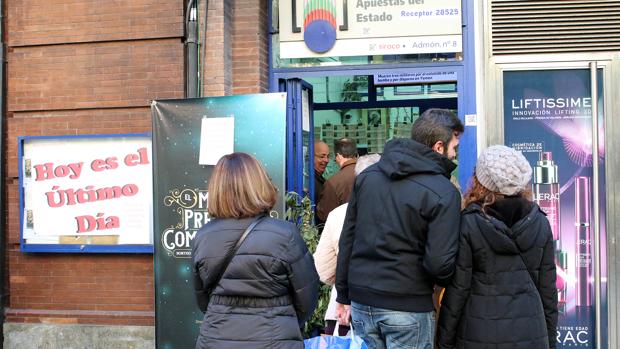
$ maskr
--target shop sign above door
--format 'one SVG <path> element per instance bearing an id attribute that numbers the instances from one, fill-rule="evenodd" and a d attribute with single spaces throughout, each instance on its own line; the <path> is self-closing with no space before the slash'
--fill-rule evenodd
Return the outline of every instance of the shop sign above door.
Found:
<path id="1" fill-rule="evenodd" d="M 281 0 L 279 6 L 280 58 L 326 57 L 431 53 L 453 53 L 462 51 L 462 41 L 461 36 L 462 20 L 461 0 L 301 0 Z"/>

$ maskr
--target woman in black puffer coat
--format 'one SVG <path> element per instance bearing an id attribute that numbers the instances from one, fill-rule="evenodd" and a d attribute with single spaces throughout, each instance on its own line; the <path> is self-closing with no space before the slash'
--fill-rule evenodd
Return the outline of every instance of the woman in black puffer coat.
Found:
<path id="1" fill-rule="evenodd" d="M 208 211 L 212 220 L 198 231 L 192 247 L 192 258 L 196 296 L 200 308 L 205 314 L 195 348 L 240 349 L 247 348 L 300 349 L 304 347 L 300 328 L 314 310 L 317 302 L 319 280 L 312 257 L 294 224 L 264 216 L 271 210 L 276 200 L 276 191 L 261 165 L 250 154 L 234 153 L 221 158 L 216 166 L 209 182 L 209 196 Z M 227 252 L 231 250 L 247 227 L 257 218 L 261 219 L 239 248 L 217 284 L 216 274 L 221 267 Z"/>
<path id="2" fill-rule="evenodd" d="M 477 162 L 472 188 L 464 195 L 466 207 L 462 214 L 460 242 L 455 275 L 451 285 L 447 288 L 441 307 L 437 339 L 439 348 L 495 349 L 508 348 L 539 349 L 556 348 L 557 304 L 556 273 L 552 232 L 547 218 L 537 205 L 530 201 L 528 188 L 532 170 L 529 164 L 520 152 L 504 146 L 493 146 L 483 152 Z"/>

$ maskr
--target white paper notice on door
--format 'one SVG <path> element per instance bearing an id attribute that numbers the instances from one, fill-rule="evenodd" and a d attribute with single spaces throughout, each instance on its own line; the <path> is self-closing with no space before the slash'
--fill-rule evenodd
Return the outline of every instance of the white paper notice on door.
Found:
<path id="1" fill-rule="evenodd" d="M 200 141 L 199 164 L 202 165 L 215 165 L 222 156 L 234 152 L 234 117 L 207 118 L 202 118 Z"/>

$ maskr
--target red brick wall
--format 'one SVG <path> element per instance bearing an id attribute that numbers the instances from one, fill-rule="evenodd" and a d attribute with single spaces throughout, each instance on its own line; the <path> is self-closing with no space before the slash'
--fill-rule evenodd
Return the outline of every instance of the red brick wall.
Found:
<path id="1" fill-rule="evenodd" d="M 60 135 L 145 132 L 151 130 L 149 101 L 155 99 L 182 98 L 184 93 L 183 10 L 184 0 L 93 1 L 89 0 L 16 0 L 5 2 L 7 55 L 7 78 L 5 148 L 5 215 L 6 249 L 8 265 L 7 322 L 153 325 L 154 321 L 154 287 L 152 255 L 38 254 L 25 254 L 19 251 L 19 221 L 17 137 L 31 135 Z M 264 92 L 268 90 L 268 51 L 267 34 L 268 0 L 209 0 L 209 15 L 203 61 L 203 95 L 209 96 Z"/>
<path id="2" fill-rule="evenodd" d="M 231 1 L 221 0 L 212 0 L 208 2 L 207 32 L 206 39 L 205 55 L 203 62 L 204 81 L 203 96 L 219 96 L 230 95 L 232 92 L 231 86 L 232 78 L 232 59 L 231 38 L 232 14 Z"/>
<path id="3" fill-rule="evenodd" d="M 8 322 L 115 324 L 150 325 L 154 324 L 154 287 L 152 255 L 113 254 L 109 255 L 83 254 L 25 254 L 19 251 L 19 220 L 17 144 L 17 136 L 147 132 L 151 130 L 149 101 L 153 99 L 182 98 L 184 89 L 183 30 L 183 1 L 165 0 L 104 1 L 96 2 L 85 0 L 17 0 L 6 3 L 7 23 L 7 77 L 6 182 L 5 225 L 8 266 Z"/>
<path id="4" fill-rule="evenodd" d="M 6 7 L 8 30 L 8 45 L 12 47 L 87 42 L 142 40 L 150 38 L 156 39 L 181 36 L 183 32 L 183 2 L 178 0 L 89 1 L 85 0 L 13 0 L 8 2 Z"/>
<path id="5" fill-rule="evenodd" d="M 240 94 L 268 92 L 268 11 L 269 1 L 265 0 L 235 0 L 235 17 L 233 29 L 233 66 L 232 70 L 234 79 L 233 88 L 233 94 Z"/>
<path id="6" fill-rule="evenodd" d="M 216 0 L 209 2 L 209 9 L 206 39 L 207 43 L 203 69 L 204 81 L 203 96 L 216 96 L 268 92 L 268 14 L 269 0 Z"/>
<path id="7" fill-rule="evenodd" d="M 160 40 L 138 40 L 134 41 L 22 47 L 10 48 L 9 57 L 7 106 L 9 111 L 15 112 L 41 110 L 59 110 L 74 109 L 148 106 L 151 99 L 176 98 L 183 98 L 183 46 L 179 39 L 164 39 Z"/>

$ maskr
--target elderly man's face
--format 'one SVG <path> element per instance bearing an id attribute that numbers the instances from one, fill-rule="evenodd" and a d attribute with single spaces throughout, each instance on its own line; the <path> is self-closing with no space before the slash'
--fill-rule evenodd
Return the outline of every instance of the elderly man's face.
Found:
<path id="1" fill-rule="evenodd" d="M 329 148 L 326 143 L 320 142 L 316 142 L 314 148 L 314 167 L 316 171 L 322 174 L 325 172 L 327 165 L 329 161 Z"/>

